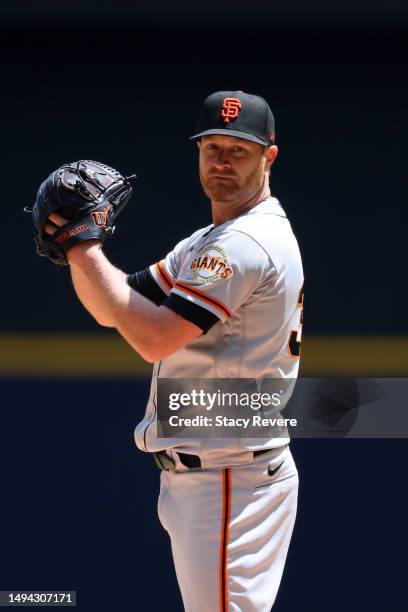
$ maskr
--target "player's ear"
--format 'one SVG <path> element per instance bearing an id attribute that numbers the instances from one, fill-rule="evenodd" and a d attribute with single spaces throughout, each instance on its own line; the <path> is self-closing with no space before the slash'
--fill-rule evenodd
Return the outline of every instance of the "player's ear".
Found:
<path id="1" fill-rule="evenodd" d="M 268 169 L 271 167 L 275 160 L 278 154 L 278 148 L 275 144 L 271 146 L 266 148 L 265 152 L 266 162 L 266 168 Z"/>

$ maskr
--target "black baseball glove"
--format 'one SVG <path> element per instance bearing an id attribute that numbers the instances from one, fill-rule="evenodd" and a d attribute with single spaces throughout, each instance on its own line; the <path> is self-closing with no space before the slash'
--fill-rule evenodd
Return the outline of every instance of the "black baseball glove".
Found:
<path id="1" fill-rule="evenodd" d="M 57 265 L 68 265 L 66 254 L 74 245 L 87 240 L 98 240 L 103 242 L 106 236 L 111 236 L 115 228 L 113 224 L 114 220 L 127 204 L 131 196 L 132 188 L 129 181 L 137 176 L 124 177 L 116 170 L 99 162 L 87 160 L 81 160 L 76 162 L 65 164 L 51 174 L 40 186 L 32 210 L 35 233 L 34 237 L 39 255 L 47 257 Z M 69 221 L 52 235 L 47 234 L 44 230 L 45 223 L 51 223 L 48 218 L 51 213 L 57 213 Z"/>

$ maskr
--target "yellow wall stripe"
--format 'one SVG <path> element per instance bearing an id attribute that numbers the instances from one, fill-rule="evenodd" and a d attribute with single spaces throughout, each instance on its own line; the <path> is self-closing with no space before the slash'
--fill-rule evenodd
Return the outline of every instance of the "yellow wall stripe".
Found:
<path id="1" fill-rule="evenodd" d="M 150 376 L 152 366 L 144 361 L 121 337 L 113 332 L 107 331 L 99 334 L 48 334 L 44 335 L 32 334 L 0 334 L 0 376 L 9 377 L 39 376 L 44 377 L 70 376 L 99 377 L 139 377 Z M 302 376 L 348 375 L 361 376 L 408 376 L 408 337 L 396 337 L 388 336 L 376 337 L 336 336 L 330 337 L 322 336 L 306 337 L 302 340 L 301 371 Z"/>
<path id="2" fill-rule="evenodd" d="M 301 374 L 305 376 L 319 375 L 324 376 L 329 375 L 333 376 L 340 375 L 383 377 L 404 376 L 408 375 L 408 336 L 378 336 L 368 337 L 346 336 L 316 337 L 306 337 L 302 343 L 301 366 Z"/>
<path id="3" fill-rule="evenodd" d="M 0 376 L 31 376 L 54 377 L 60 376 L 109 377 L 117 377 L 150 376 L 152 365 L 146 362 L 118 335 L 108 332 L 104 334 L 52 334 L 42 335 L 26 334 L 22 335 L 6 334 L 0 335 Z"/>

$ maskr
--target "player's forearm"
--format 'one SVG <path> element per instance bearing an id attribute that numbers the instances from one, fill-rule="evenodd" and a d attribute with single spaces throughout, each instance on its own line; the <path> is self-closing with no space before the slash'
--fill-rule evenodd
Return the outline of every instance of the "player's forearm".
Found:
<path id="1" fill-rule="evenodd" d="M 109 311 L 100 300 L 97 300 L 95 286 L 91 279 L 82 271 L 80 267 L 71 265 L 71 276 L 75 291 L 79 299 L 83 305 L 99 324 L 108 327 L 114 327 L 114 323 Z"/>
<path id="2" fill-rule="evenodd" d="M 69 252 L 69 259 L 73 278 L 80 279 L 83 299 L 88 299 L 88 306 L 93 309 L 92 314 L 104 321 L 109 321 L 139 354 L 150 362 L 155 360 L 152 356 L 157 353 L 157 347 L 163 342 L 162 333 L 162 323 L 158 312 L 159 308 L 128 286 L 125 273 L 114 267 L 105 256 L 98 245 L 89 245 L 85 243 Z"/>

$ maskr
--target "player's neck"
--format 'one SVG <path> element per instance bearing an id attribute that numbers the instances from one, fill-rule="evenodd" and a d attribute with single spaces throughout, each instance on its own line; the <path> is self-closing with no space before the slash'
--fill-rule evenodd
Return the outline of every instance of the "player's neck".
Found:
<path id="1" fill-rule="evenodd" d="M 242 201 L 228 202 L 219 202 L 212 200 L 211 204 L 212 208 L 212 214 L 214 227 L 222 224 L 243 214 L 251 209 L 270 196 L 269 175 L 265 173 L 264 179 L 260 187 L 256 193 L 248 199 Z"/>

